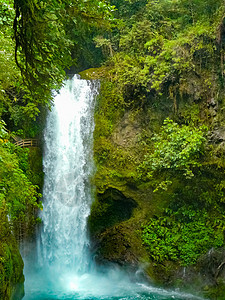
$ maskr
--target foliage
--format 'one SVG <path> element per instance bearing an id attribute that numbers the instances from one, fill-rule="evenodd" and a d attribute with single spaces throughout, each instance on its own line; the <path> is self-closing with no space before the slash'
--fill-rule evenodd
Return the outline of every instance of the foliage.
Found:
<path id="1" fill-rule="evenodd" d="M 0 47 L 0 117 L 6 121 L 9 128 L 13 130 L 23 129 L 27 137 L 38 133 L 38 128 L 34 122 L 38 116 L 43 107 L 49 107 L 52 99 L 52 90 L 60 88 L 65 77 L 66 71 L 75 61 L 79 57 L 83 59 L 81 65 L 85 65 L 84 58 L 81 57 L 85 52 L 89 57 L 85 61 L 94 61 L 89 52 L 93 51 L 94 44 L 91 40 L 94 34 L 94 28 L 108 28 L 110 19 L 112 18 L 113 7 L 103 1 L 69 1 L 65 0 L 61 1 L 42 1 L 32 0 L 26 1 L 8 0 L 0 3 L 0 34 L 1 38 Z"/>
<path id="2" fill-rule="evenodd" d="M 133 23 L 126 19 L 126 13 L 122 16 L 124 23 L 118 26 L 119 35 L 119 50 L 108 62 L 112 68 L 111 72 L 112 78 L 117 83 L 119 91 L 127 98 L 132 100 L 134 96 L 138 102 L 137 94 L 144 93 L 148 95 L 146 99 L 155 93 L 159 95 L 169 93 L 171 98 L 175 101 L 179 94 L 195 95 L 198 99 L 204 99 L 206 92 L 210 91 L 212 95 L 216 93 L 215 88 L 212 84 L 216 75 L 219 82 L 220 80 L 220 73 L 223 72 L 223 64 L 220 64 L 221 45 L 218 39 L 218 28 L 222 21 L 224 14 L 224 1 L 222 0 L 216 2 L 210 1 L 195 0 L 191 1 L 162 1 L 147 1 L 142 4 L 142 9 L 136 13 Z M 194 79 L 192 85 L 196 85 L 197 93 L 190 87 L 190 76 Z M 213 66 L 212 73 L 208 72 L 211 65 Z M 199 78 L 204 72 L 204 81 Z M 122 1 L 124 6 L 129 1 Z M 137 4 L 138 1 L 131 1 Z"/>
<path id="3" fill-rule="evenodd" d="M 42 103 L 49 100 L 51 89 L 56 88 L 58 84 L 61 84 L 65 76 L 65 68 L 70 66 L 72 63 L 70 54 L 74 43 L 69 32 L 67 32 L 68 26 L 71 28 L 71 24 L 82 23 L 86 23 L 91 26 L 97 25 L 99 18 L 102 22 L 111 16 L 110 9 L 113 9 L 103 1 L 69 1 L 65 0 L 57 2 L 56 1 L 40 2 L 35 0 L 31 0 L 23 2 L 15 0 L 15 5 L 16 17 L 14 22 L 14 26 L 16 45 L 16 58 L 17 64 L 22 72 L 33 98 Z M 40 88 L 42 92 L 42 96 L 40 99 Z M 48 93 L 43 95 L 43 91 Z"/>
<path id="4" fill-rule="evenodd" d="M 22 127 L 24 129 L 28 132 L 31 126 L 31 122 L 34 118 L 34 110 L 36 116 L 39 112 L 39 108 L 38 110 L 37 104 L 32 103 L 28 103 L 28 99 L 30 94 L 22 79 L 20 71 L 16 65 L 14 52 L 15 50 L 15 43 L 13 39 L 13 21 L 15 17 L 15 12 L 13 8 L 13 1 L 5 1 L 0 5 L 0 9 L 2 12 L 2 18 L 4 21 L 0 22 L 0 33 L 1 37 L 0 48 L 0 108 L 0 114 L 1 118 L 5 120 L 9 126 L 13 129 L 17 128 L 18 129 Z"/>
<path id="5" fill-rule="evenodd" d="M 14 60 L 14 44 L 12 40 L 13 30 L 12 28 L 13 26 L 14 13 L 12 1 L 5 1 L 0 3 L 0 37 L 1 35 L 0 42 L 0 88 L 1 86 L 0 93 L 0 116 L 5 110 L 4 104 L 9 101 L 10 95 L 14 99 L 13 95 L 11 95 L 11 90 L 12 82 L 15 83 L 17 82 L 20 75 L 18 69 Z"/>
<path id="6" fill-rule="evenodd" d="M 57 84 L 61 83 L 65 75 L 64 69 L 70 62 L 70 54 L 69 50 L 70 42 L 66 37 L 63 23 L 62 22 L 62 16 L 60 19 L 60 5 L 49 1 L 47 3 L 30 0 L 23 3 L 19 1 L 14 2 L 16 15 L 14 24 L 16 47 L 16 62 L 20 69 L 31 94 L 30 100 L 37 102 L 45 103 L 48 102 L 51 95 L 51 89 L 55 88 Z M 42 92 L 42 98 L 40 96 Z"/>
<path id="7" fill-rule="evenodd" d="M 179 125 L 168 118 L 164 122 L 164 124 L 161 128 L 159 134 L 155 134 L 152 140 L 154 143 L 154 147 L 149 154 L 145 155 L 145 158 L 139 169 L 141 176 L 145 175 L 147 179 L 151 179 L 154 176 L 162 172 L 167 172 L 166 180 L 160 183 L 159 187 L 166 189 L 169 182 L 173 178 L 174 174 L 183 176 L 188 179 L 194 176 L 194 170 L 202 166 L 201 159 L 204 153 L 206 138 L 207 126 L 201 126 L 198 128 L 191 125 Z"/>
<path id="8" fill-rule="evenodd" d="M 36 208 L 41 207 L 41 203 L 38 202 L 38 198 L 40 198 L 40 195 L 37 191 L 37 186 L 33 185 L 29 180 L 26 173 L 28 169 L 27 152 L 22 149 L 16 149 L 16 146 L 12 144 L 9 140 L 10 136 L 6 131 L 3 123 L 1 123 L 0 134 L 0 176 L 1 180 L 0 193 L 0 206 L 3 207 L 5 206 L 11 223 L 18 238 L 22 227 L 26 227 L 29 222 L 35 223 L 35 216 L 32 211 Z"/>
<path id="9" fill-rule="evenodd" d="M 143 242 L 148 248 L 150 257 L 155 261 L 160 262 L 166 260 L 179 261 L 181 265 L 186 266 L 196 263 L 199 257 L 208 251 L 212 247 L 217 248 L 224 245 L 224 240 L 223 231 L 225 224 L 225 220 L 222 219 L 223 228 L 219 228 L 204 210 L 200 211 L 193 210 L 189 207 L 188 209 L 180 209 L 188 215 L 189 222 L 188 220 L 178 218 L 180 211 L 176 213 L 172 211 L 166 216 L 151 219 L 149 223 L 143 227 L 142 238 L 143 236 Z"/>

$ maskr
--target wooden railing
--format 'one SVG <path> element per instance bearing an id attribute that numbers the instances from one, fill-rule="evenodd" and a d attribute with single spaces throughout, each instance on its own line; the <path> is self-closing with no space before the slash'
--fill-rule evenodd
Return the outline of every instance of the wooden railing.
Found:
<path id="1" fill-rule="evenodd" d="M 39 144 L 37 139 L 26 139 L 18 141 L 14 144 L 21 147 L 38 147 Z"/>

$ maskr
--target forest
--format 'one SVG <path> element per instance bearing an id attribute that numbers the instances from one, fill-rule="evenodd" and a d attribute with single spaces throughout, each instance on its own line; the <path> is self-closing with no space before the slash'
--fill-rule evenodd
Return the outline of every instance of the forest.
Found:
<path id="1" fill-rule="evenodd" d="M 53 105 L 54 91 L 59 91 L 65 79 L 77 72 L 83 79 L 100 81 L 101 85 L 95 108 L 94 159 L 96 170 L 92 180 L 95 190 L 95 197 L 88 220 L 88 228 L 97 263 L 114 263 L 124 267 L 143 268 L 146 277 L 157 286 L 181 288 L 191 292 L 194 287 L 204 298 L 221 300 L 225 298 L 225 147 L 225 0 L 91 0 L 1 0 L 0 5 L 0 252 L 0 299 L 22 299 L 24 278 L 23 271 L 23 262 L 19 252 L 20 246 L 24 241 L 34 241 L 36 228 L 42 223 L 38 213 L 42 210 L 42 192 L 44 176 L 42 165 L 42 138 L 47 114 Z M 29 148 L 17 146 L 17 142 L 26 139 L 38 139 L 40 147 Z M 181 277 L 183 270 L 188 273 L 188 278 Z"/>

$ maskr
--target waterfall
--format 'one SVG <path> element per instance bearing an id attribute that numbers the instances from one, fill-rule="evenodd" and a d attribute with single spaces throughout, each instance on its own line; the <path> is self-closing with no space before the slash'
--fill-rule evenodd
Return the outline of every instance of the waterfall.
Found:
<path id="1" fill-rule="evenodd" d="M 97 89 L 87 81 L 80 80 L 78 76 L 75 76 L 66 82 L 60 93 L 55 96 L 54 105 L 48 116 L 47 121 L 46 128 L 44 132 L 44 156 L 43 163 L 45 178 L 43 193 L 43 210 L 40 217 L 43 221 L 43 227 L 40 234 L 38 259 L 41 265 L 49 269 L 59 273 L 73 270 L 74 273 L 81 274 L 87 272 L 89 266 L 88 249 L 89 244 L 87 236 L 86 227 L 87 218 L 89 214 L 91 199 L 90 185 L 88 184 L 92 169 L 92 160 L 90 159 L 92 152 L 92 135 L 94 128 L 93 113 L 94 101 Z"/>

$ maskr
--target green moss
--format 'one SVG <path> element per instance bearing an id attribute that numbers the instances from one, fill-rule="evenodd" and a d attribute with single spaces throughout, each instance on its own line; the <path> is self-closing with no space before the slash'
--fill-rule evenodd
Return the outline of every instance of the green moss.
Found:
<path id="1" fill-rule="evenodd" d="M 123 221 L 119 223 L 114 226 L 107 229 L 99 235 L 99 246 L 96 252 L 97 258 L 100 261 L 108 261 L 115 262 L 121 265 L 137 266 L 137 262 L 142 263 L 146 266 L 146 265 L 149 260 L 147 254 L 145 250 L 142 246 L 141 238 L 137 230 L 138 226 L 138 221 L 135 217 L 131 217 L 129 220 Z"/>
<path id="2" fill-rule="evenodd" d="M 1 223 L 0 228 L 1 235 L 0 238 L 0 298 L 5 300 L 10 299 L 14 294 L 17 289 L 17 299 L 22 299 L 24 294 L 23 285 L 24 280 L 23 271 L 23 263 L 18 247 L 17 243 L 10 230 L 5 213 L 5 212 L 1 207 L 0 213 L 0 217 L 3 222 Z"/>
<path id="3" fill-rule="evenodd" d="M 114 84 L 108 81 L 104 80 L 101 85 L 100 95 L 97 101 L 95 115 L 94 150 L 94 154 L 97 170 L 94 180 L 97 192 L 96 199 L 91 209 L 91 214 L 89 220 L 89 225 L 91 234 L 102 241 L 99 250 L 100 256 L 121 260 L 120 255 L 125 255 L 128 250 L 130 258 L 135 256 L 140 262 L 149 260 L 141 239 L 141 220 L 145 220 L 146 216 L 152 215 L 162 210 L 166 202 L 157 203 L 158 197 L 152 197 L 152 186 L 142 185 L 136 168 L 142 160 L 148 148 L 152 129 L 157 122 L 151 122 L 150 126 L 146 118 L 146 111 L 138 108 L 130 110 Z M 117 239 L 123 241 L 121 246 L 114 243 Z M 123 195 L 120 200 L 116 199 L 116 193 Z M 109 191 L 118 191 L 110 195 Z"/>
<path id="4" fill-rule="evenodd" d="M 225 284 L 221 279 L 217 284 L 216 286 L 205 286 L 204 289 L 204 296 L 212 300 L 224 300 L 225 290 Z"/>
<path id="5" fill-rule="evenodd" d="M 81 79 L 90 80 L 94 80 L 103 78 L 107 78 L 107 67 L 103 67 L 105 66 L 101 67 L 95 68 L 90 68 L 79 73 L 79 74 L 81 77 Z"/>

